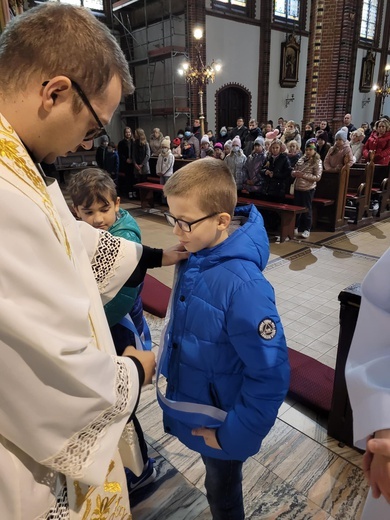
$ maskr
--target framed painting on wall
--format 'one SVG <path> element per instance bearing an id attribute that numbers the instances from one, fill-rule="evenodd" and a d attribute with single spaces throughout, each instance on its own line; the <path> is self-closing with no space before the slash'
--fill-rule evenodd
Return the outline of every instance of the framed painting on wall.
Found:
<path id="1" fill-rule="evenodd" d="M 286 42 L 281 43 L 281 56 L 280 79 L 280 86 L 288 88 L 296 86 L 298 82 L 299 60 L 300 48 L 300 44 L 295 38 L 294 34 L 289 34 Z"/>
<path id="2" fill-rule="evenodd" d="M 368 92 L 372 89 L 375 64 L 375 57 L 369 49 L 366 56 L 362 60 L 361 77 L 360 75 L 359 92 Z"/>

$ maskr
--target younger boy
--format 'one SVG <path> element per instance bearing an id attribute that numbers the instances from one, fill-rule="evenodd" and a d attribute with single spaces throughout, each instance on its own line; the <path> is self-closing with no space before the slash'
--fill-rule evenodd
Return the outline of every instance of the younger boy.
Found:
<path id="1" fill-rule="evenodd" d="M 177 436 L 186 446 L 201 454 L 206 470 L 205 486 L 213 520 L 242 520 L 244 516 L 242 485 L 242 465 L 245 460 L 259 451 L 262 441 L 273 425 L 289 385 L 289 366 L 284 331 L 276 308 L 273 289 L 262 273 L 269 258 L 269 245 L 262 218 L 254 206 L 237 207 L 236 213 L 244 223 L 229 235 L 228 231 L 237 201 L 236 183 L 224 162 L 206 158 L 179 169 L 164 186 L 170 212 L 166 214 L 167 221 L 174 226 L 174 233 L 190 254 L 189 259 L 180 265 L 161 360 L 163 373 L 168 379 L 166 398 L 178 402 L 188 410 L 172 412 L 172 408 L 160 399 L 164 412 L 165 431 Z M 200 405 L 204 413 L 200 415 L 189 410 Z"/>
<path id="2" fill-rule="evenodd" d="M 141 243 L 141 232 L 135 219 L 126 211 L 119 207 L 120 202 L 113 179 L 105 172 L 96 168 L 90 168 L 79 172 L 72 176 L 68 188 L 69 194 L 72 200 L 74 210 L 78 218 L 96 228 L 108 231 L 115 236 L 121 237 L 134 242 Z M 123 287 L 119 292 L 104 308 L 113 339 L 117 355 L 122 355 L 127 345 L 135 345 L 134 334 L 118 322 L 129 313 L 139 334 L 142 334 L 144 326 L 142 301 L 140 295 L 142 285 L 137 287 Z M 138 438 L 144 466 L 144 472 L 138 477 L 126 468 L 129 494 L 151 482 L 156 478 L 156 471 L 153 465 L 153 460 L 148 457 L 147 448 L 140 423 L 133 414 L 132 418 Z"/>

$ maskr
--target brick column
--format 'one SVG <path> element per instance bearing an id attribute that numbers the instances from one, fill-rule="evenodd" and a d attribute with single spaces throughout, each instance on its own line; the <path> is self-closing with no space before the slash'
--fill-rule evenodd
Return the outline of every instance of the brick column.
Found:
<path id="1" fill-rule="evenodd" d="M 351 109 L 358 39 L 360 30 L 361 4 L 358 0 L 313 0 L 311 7 L 307 78 L 305 98 L 304 123 L 311 121 L 318 123 L 322 118 L 328 120 L 333 130 L 338 129 L 343 123 L 343 116 Z"/>
<path id="2" fill-rule="evenodd" d="M 258 108 L 257 118 L 259 124 L 264 123 L 269 119 L 268 111 L 269 93 L 270 52 L 271 48 L 271 27 L 273 8 L 273 2 L 270 0 L 262 0 L 260 3 L 260 18 L 261 22 L 260 33 L 259 63 L 258 82 L 258 100 L 257 104 Z"/>

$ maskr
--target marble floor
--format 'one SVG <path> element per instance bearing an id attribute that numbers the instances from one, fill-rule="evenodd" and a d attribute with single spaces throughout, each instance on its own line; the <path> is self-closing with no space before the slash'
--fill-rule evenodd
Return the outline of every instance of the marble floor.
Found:
<path id="1" fill-rule="evenodd" d="M 361 454 L 351 448 L 339 446 L 338 442 L 327 435 L 326 417 L 319 415 L 288 398 L 280 408 L 277 421 L 263 443 L 261 451 L 245 463 L 243 484 L 247 519 L 359 520 L 367 489 L 361 468 Z M 270 239 L 271 256 L 265 274 L 275 288 L 277 304 L 285 330 L 289 347 L 300 351 L 331 367 L 335 366 L 339 326 L 339 293 L 350 284 L 361 281 L 367 272 L 390 245 L 390 219 L 371 224 L 359 230 L 334 233 L 319 231 L 313 232 L 308 240 L 293 240 L 283 243 Z M 179 440 L 163 432 L 160 409 L 155 399 L 155 388 L 151 385 L 143 390 L 137 415 L 143 427 L 150 454 L 156 460 L 157 476 L 156 482 L 131 496 L 133 520 L 202 520 L 211 519 L 205 495 L 203 465 L 198 455 L 181 445 Z M 155 247 L 167 247 L 176 243 L 172 230 L 165 222 L 160 208 L 147 212 L 140 209 L 139 203 L 126 201 L 123 205 L 136 219 L 142 231 L 143 243 Z M 147 314 L 156 353 L 163 320 Z M 173 268 L 163 267 L 149 273 L 168 285 L 172 284 Z"/>

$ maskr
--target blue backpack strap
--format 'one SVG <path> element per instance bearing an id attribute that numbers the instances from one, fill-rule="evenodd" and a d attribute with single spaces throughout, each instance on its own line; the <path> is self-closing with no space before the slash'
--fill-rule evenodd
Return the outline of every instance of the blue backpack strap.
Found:
<path id="1" fill-rule="evenodd" d="M 151 335 L 150 330 L 146 321 L 145 317 L 143 315 L 143 330 L 140 336 L 137 329 L 134 324 L 134 323 L 129 314 L 125 315 L 119 322 L 122 326 L 126 327 L 129 330 L 134 334 L 135 340 L 136 345 L 135 346 L 137 350 L 151 350 L 152 346 Z"/>

